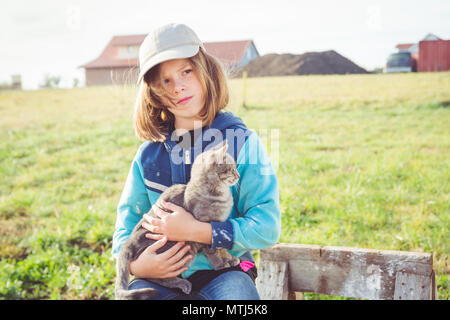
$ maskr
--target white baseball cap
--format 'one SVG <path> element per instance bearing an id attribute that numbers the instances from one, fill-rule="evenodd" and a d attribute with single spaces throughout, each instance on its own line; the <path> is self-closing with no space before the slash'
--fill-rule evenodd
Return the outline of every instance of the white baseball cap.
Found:
<path id="1" fill-rule="evenodd" d="M 140 72 L 137 83 L 139 84 L 146 72 L 147 72 L 153 67 L 162 62 L 175 59 L 179 59 L 191 57 L 197 54 L 200 47 L 205 50 L 203 44 L 193 30 L 184 24 L 179 24 L 171 23 L 158 28 L 149 33 L 141 44 L 139 51 Z"/>

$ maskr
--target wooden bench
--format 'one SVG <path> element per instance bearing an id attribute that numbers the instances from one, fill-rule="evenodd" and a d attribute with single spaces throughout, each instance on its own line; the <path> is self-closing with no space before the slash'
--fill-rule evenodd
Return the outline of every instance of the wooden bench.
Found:
<path id="1" fill-rule="evenodd" d="M 424 253 L 327 246 L 292 244 L 281 243 L 269 248 L 261 250 L 257 281 L 257 288 L 261 298 L 265 300 L 278 300 L 292 298 L 295 292 L 311 292 L 339 296 L 381 300 L 433 300 L 437 299 L 435 276 L 432 266 L 432 254 Z"/>

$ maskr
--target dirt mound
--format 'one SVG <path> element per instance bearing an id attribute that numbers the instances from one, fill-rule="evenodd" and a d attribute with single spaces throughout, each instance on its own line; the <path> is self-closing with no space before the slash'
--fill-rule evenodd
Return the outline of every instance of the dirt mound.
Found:
<path id="1" fill-rule="evenodd" d="M 346 74 L 369 73 L 348 59 L 339 54 L 333 50 L 322 52 L 308 52 L 299 55 L 289 54 L 267 54 L 252 61 L 248 64 L 234 72 L 231 77 L 241 77 L 244 70 L 247 71 L 248 77 L 278 76 L 293 75 L 329 74 Z"/>

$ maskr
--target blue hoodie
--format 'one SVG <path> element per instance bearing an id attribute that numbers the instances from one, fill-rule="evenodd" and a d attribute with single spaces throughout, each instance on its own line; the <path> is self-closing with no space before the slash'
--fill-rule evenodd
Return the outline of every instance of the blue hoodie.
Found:
<path id="1" fill-rule="evenodd" d="M 234 157 L 240 177 L 239 183 L 230 188 L 234 199 L 234 205 L 227 222 L 211 222 L 212 228 L 212 249 L 223 248 L 228 249 L 231 254 L 239 257 L 248 251 L 268 247 L 277 243 L 281 230 L 278 184 L 274 170 L 264 146 L 256 133 L 248 129 L 241 119 L 230 112 L 219 111 L 210 127 L 203 128 L 201 136 L 197 137 L 194 146 L 184 151 L 168 134 L 165 142 L 144 142 L 139 148 L 132 163 L 117 209 L 117 217 L 113 239 L 113 255 L 116 259 L 121 246 L 130 235 L 135 226 L 142 218 L 143 214 L 148 212 L 164 190 L 174 184 L 187 184 L 185 163 L 192 163 L 197 155 L 226 139 L 229 145 L 227 152 Z M 213 269 L 209 261 L 203 253 L 199 253 L 193 260 L 188 269 L 181 275 L 186 278 L 198 270 Z"/>

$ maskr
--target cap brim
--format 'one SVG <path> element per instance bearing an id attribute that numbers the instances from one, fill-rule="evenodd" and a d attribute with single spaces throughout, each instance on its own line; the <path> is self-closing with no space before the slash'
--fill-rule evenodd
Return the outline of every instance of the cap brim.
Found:
<path id="1" fill-rule="evenodd" d="M 144 64 L 140 71 L 139 78 L 138 76 L 137 84 L 139 84 L 145 74 L 152 68 L 158 64 L 167 61 L 175 59 L 181 59 L 191 57 L 197 54 L 199 50 L 200 46 L 198 45 L 185 45 L 174 48 L 166 50 L 154 56 L 146 62 Z"/>

